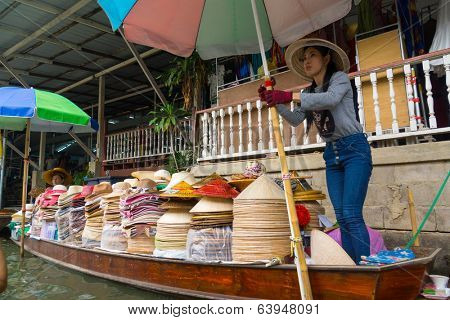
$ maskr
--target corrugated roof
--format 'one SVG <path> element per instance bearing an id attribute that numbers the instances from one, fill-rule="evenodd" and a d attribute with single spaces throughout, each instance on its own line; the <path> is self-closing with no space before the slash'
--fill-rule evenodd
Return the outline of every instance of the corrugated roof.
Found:
<path id="1" fill-rule="evenodd" d="M 120 35 L 112 33 L 108 19 L 95 1 L 90 1 L 73 15 L 58 23 L 11 53 L 11 49 L 35 32 L 56 18 L 61 13 L 79 2 L 75 0 L 16 0 L 1 0 L 0 5 L 0 49 L 9 66 L 13 67 L 30 86 L 47 90 L 57 91 L 96 73 L 133 57 Z M 149 86 L 147 79 L 137 64 L 133 64 L 106 76 L 106 100 L 116 98 L 130 93 L 129 88 Z M 64 94 L 82 107 L 90 106 L 98 103 L 98 80 L 94 80 L 68 91 Z M 153 93 L 148 93 L 106 105 L 106 115 L 126 110 L 133 110 L 134 106 L 140 107 L 151 104 L 153 100 Z M 162 70 L 167 68 L 173 58 L 170 54 L 162 52 L 146 59 L 146 63 L 156 78 Z M 0 85 L 19 85 L 18 81 L 1 66 L 0 71 Z M 139 52 L 145 52 L 151 48 L 136 45 Z"/>

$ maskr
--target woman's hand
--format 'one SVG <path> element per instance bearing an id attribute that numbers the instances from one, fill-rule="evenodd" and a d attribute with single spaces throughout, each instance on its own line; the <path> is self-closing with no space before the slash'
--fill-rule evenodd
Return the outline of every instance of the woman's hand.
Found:
<path id="1" fill-rule="evenodd" d="M 266 101 L 269 107 L 271 107 L 277 104 L 284 104 L 289 103 L 293 100 L 293 96 L 292 92 L 283 91 L 279 90 L 267 90 L 264 86 L 260 86 L 258 90 L 259 96 L 261 100 L 262 101 Z"/>

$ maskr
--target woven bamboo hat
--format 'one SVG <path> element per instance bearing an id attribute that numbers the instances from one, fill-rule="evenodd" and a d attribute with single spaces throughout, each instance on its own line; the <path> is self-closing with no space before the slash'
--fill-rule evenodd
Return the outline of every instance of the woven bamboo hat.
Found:
<path id="1" fill-rule="evenodd" d="M 65 169 L 61 168 L 55 168 L 44 172 L 43 175 L 43 179 L 47 184 L 52 185 L 52 179 L 54 175 L 59 175 L 63 177 L 64 179 L 64 184 L 66 185 L 70 185 L 72 182 L 72 177 Z"/>
<path id="2" fill-rule="evenodd" d="M 155 180 L 155 172 L 153 171 L 134 171 L 136 172 L 132 172 L 131 176 L 140 180 L 144 179 L 148 179 Z"/>
<path id="3" fill-rule="evenodd" d="M 266 175 L 262 175 L 251 184 L 234 199 L 236 200 L 283 200 L 285 199 L 283 190 L 270 178 Z"/>
<path id="4" fill-rule="evenodd" d="M 122 182 L 125 182 L 129 184 L 131 184 L 129 185 L 133 188 L 137 187 L 137 185 L 139 181 L 137 178 L 132 178 L 134 179 L 126 179 Z"/>
<path id="5" fill-rule="evenodd" d="M 176 185 L 183 181 L 184 181 L 190 185 L 196 184 L 196 180 L 193 174 L 189 172 L 183 171 L 181 172 L 175 173 L 170 181 L 170 183 L 161 191 L 166 191 L 171 189 Z"/>
<path id="6" fill-rule="evenodd" d="M 188 212 L 193 213 L 199 213 L 222 212 L 231 212 L 233 209 L 233 201 L 230 199 L 216 198 L 208 197 L 204 197 Z"/>
<path id="7" fill-rule="evenodd" d="M 314 264 L 319 265 L 343 265 L 354 266 L 355 262 L 351 258 L 344 250 L 340 245 L 329 236 L 323 232 L 318 230 L 311 230 L 311 257 Z"/>
<path id="8" fill-rule="evenodd" d="M 335 64 L 338 71 L 348 72 L 350 65 L 349 59 L 344 51 L 338 46 L 328 41 L 322 39 L 316 38 L 305 38 L 296 41 L 289 46 L 286 51 L 285 56 L 286 62 L 289 69 L 305 80 L 311 82 L 313 79 L 308 76 L 307 75 L 304 69 L 303 61 L 304 51 L 306 47 L 316 46 L 325 47 L 330 49 L 330 53 L 331 59 Z"/>
<path id="9" fill-rule="evenodd" d="M 169 171 L 162 169 L 157 171 L 154 174 L 154 178 L 161 181 L 163 180 L 169 182 L 171 179 L 171 175 Z"/>

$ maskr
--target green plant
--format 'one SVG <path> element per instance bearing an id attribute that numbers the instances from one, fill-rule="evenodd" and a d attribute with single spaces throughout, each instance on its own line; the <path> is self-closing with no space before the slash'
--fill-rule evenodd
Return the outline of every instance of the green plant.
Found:
<path id="1" fill-rule="evenodd" d="M 169 95 L 171 95 L 175 88 L 181 86 L 181 90 L 183 97 L 185 110 L 195 111 L 198 104 L 201 104 L 202 96 L 202 89 L 207 86 L 208 75 L 211 73 L 211 66 L 209 62 L 202 60 L 197 52 L 194 52 L 189 58 L 180 58 L 178 57 L 173 60 L 174 67 L 170 68 L 163 76 L 164 83 L 169 89 Z"/>
<path id="2" fill-rule="evenodd" d="M 167 103 L 160 106 L 158 110 L 148 112 L 151 118 L 148 124 L 154 127 L 155 131 L 160 132 L 169 132 L 171 137 L 175 137 L 175 129 L 178 129 L 181 133 L 184 139 L 190 144 L 190 140 L 186 135 L 183 128 L 180 127 L 180 122 L 186 118 L 190 113 L 182 108 L 178 107 L 172 103 Z M 170 139 L 171 151 L 178 171 L 178 166 L 177 161 L 174 150 L 173 139 Z"/>
<path id="3" fill-rule="evenodd" d="M 93 176 L 95 175 L 91 172 L 87 170 L 83 171 L 80 171 L 75 173 L 73 177 L 73 184 L 76 185 L 83 185 L 85 181 L 84 182 L 85 177 L 87 179 L 95 177 Z"/>
<path id="4" fill-rule="evenodd" d="M 193 151 L 189 149 L 190 150 L 178 151 L 174 152 L 174 154 L 169 158 L 168 163 L 166 169 L 167 170 L 172 174 L 181 170 L 185 170 L 190 168 L 192 165 L 194 161 L 194 153 Z"/>

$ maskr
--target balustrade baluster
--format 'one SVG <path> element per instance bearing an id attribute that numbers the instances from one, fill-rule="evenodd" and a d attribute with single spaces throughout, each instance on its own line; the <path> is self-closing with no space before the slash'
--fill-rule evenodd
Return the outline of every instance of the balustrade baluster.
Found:
<path id="1" fill-rule="evenodd" d="M 380 112 L 379 102 L 379 98 L 377 84 L 377 75 L 374 71 L 370 74 L 370 78 L 372 85 L 373 97 L 376 126 L 375 125 L 376 134 L 377 136 L 382 135 L 382 130 Z"/>
<path id="2" fill-rule="evenodd" d="M 274 145 L 273 134 L 273 125 L 272 118 L 270 110 L 268 110 L 268 114 L 269 130 L 269 142 L 268 147 L 271 152 L 275 147 Z"/>
<path id="3" fill-rule="evenodd" d="M 387 77 L 389 84 L 391 108 L 392 120 L 392 132 L 395 133 L 399 133 L 399 128 L 398 124 L 396 107 L 395 96 L 395 92 L 393 83 L 394 77 L 393 70 L 388 68 L 387 73 Z"/>
<path id="4" fill-rule="evenodd" d="M 228 113 L 230 118 L 229 121 L 230 121 L 229 134 L 230 141 L 229 152 L 230 155 L 234 154 L 234 141 L 233 122 L 233 115 L 234 111 L 232 106 L 228 107 Z"/>
<path id="5" fill-rule="evenodd" d="M 264 148 L 263 138 L 262 119 L 262 104 L 261 100 L 257 100 L 256 102 L 256 106 L 258 111 L 258 151 L 262 151 Z"/>
<path id="6" fill-rule="evenodd" d="M 448 102 L 450 105 L 450 55 L 445 55 L 443 58 L 444 66 L 446 74 L 446 81 L 448 96 Z"/>
<path id="7" fill-rule="evenodd" d="M 291 147 L 295 147 L 297 144 L 296 127 L 291 126 Z M 295 105 L 296 104 L 293 101 L 290 103 L 291 111 L 294 111 Z"/>
<path id="8" fill-rule="evenodd" d="M 238 116 L 239 134 L 239 140 L 238 153 L 241 154 L 244 152 L 243 143 L 243 130 L 242 111 L 242 106 L 240 103 L 237 107 L 238 112 Z"/>
<path id="9" fill-rule="evenodd" d="M 248 126 L 248 139 L 247 152 L 249 152 L 253 151 L 253 140 L 252 123 L 251 114 L 252 106 L 251 102 L 247 102 L 246 106 L 248 114 L 248 122 L 247 120 Z"/>
<path id="10" fill-rule="evenodd" d="M 424 60 L 422 63 L 424 72 L 425 74 L 425 84 L 427 99 L 427 103 L 429 111 L 429 124 L 430 128 L 437 128 L 437 123 L 434 110 L 434 102 L 432 90 L 432 86 L 430 76 L 430 64 L 429 60 Z"/>
<path id="11" fill-rule="evenodd" d="M 225 143 L 225 136 L 224 123 L 225 111 L 224 109 L 220 109 L 219 113 L 220 115 L 220 133 L 221 131 L 220 139 L 221 141 L 220 146 L 221 144 L 220 153 L 221 155 L 225 155 L 226 154 Z"/>
<path id="12" fill-rule="evenodd" d="M 415 114 L 415 109 L 413 92 L 413 88 L 411 82 L 411 67 L 409 64 L 405 65 L 404 66 L 404 71 L 406 84 L 406 88 L 408 101 L 408 107 L 410 122 L 410 130 L 413 131 L 417 131 L 417 122 Z"/>
<path id="13" fill-rule="evenodd" d="M 357 91 L 358 114 L 359 116 L 360 124 L 362 125 L 364 133 L 366 131 L 365 122 L 365 118 L 363 101 L 362 86 L 361 81 L 361 77 L 357 76 L 359 77 L 355 77 L 355 84 Z"/>
<path id="14" fill-rule="evenodd" d="M 217 125 L 216 123 L 217 113 L 214 109 L 212 112 L 212 148 L 211 152 L 213 157 L 217 156 Z"/>

